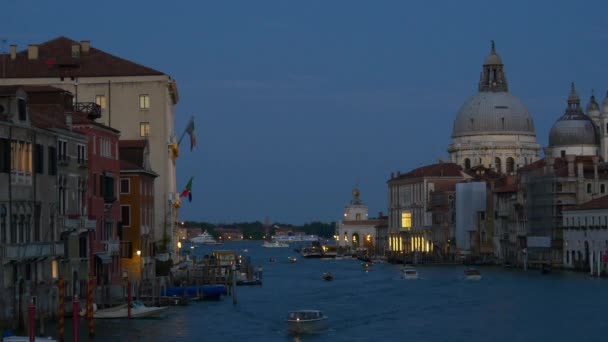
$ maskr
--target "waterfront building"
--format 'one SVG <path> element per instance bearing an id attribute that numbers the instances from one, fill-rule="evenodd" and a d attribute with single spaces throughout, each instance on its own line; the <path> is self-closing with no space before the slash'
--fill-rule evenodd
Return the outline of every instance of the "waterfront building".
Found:
<path id="1" fill-rule="evenodd" d="M 1 86 L 0 94 L 0 186 L 7 191 L 0 192 L 0 309 L 0 319 L 15 321 L 17 326 L 23 327 L 30 299 L 37 298 L 37 314 L 50 314 L 57 305 L 56 279 L 62 274 L 66 282 L 66 297 L 71 299 L 74 294 L 84 296 L 89 267 L 87 232 L 95 226 L 88 218 L 84 197 L 87 177 L 86 168 L 82 168 L 82 153 L 87 143 L 86 137 L 75 130 L 72 124 L 72 107 L 69 112 L 57 103 L 72 104 L 70 94 L 55 88 L 35 86 Z"/>
<path id="2" fill-rule="evenodd" d="M 120 151 L 120 180 L 119 189 L 122 230 L 121 253 L 121 263 L 127 279 L 133 281 L 148 280 L 154 278 L 155 270 L 154 252 L 152 234 L 152 227 L 154 227 L 154 210 L 155 180 L 158 176 L 151 168 L 149 157 L 149 147 L 147 140 L 123 140 L 119 141 Z"/>
<path id="3" fill-rule="evenodd" d="M 92 47 L 90 41 L 75 41 L 65 37 L 59 37 L 38 45 L 29 45 L 25 51 L 17 51 L 16 45 L 11 45 L 9 55 L 3 55 L 3 71 L 0 77 L 0 85 L 21 84 L 52 85 L 74 93 L 75 102 L 93 102 L 100 106 L 101 116 L 97 121 L 121 132 L 121 138 L 130 140 L 147 138 L 149 142 L 151 167 L 159 176 L 156 181 L 153 235 L 160 253 L 175 251 L 177 244 L 175 237 L 179 198 L 176 188 L 175 177 L 175 159 L 178 154 L 177 143 L 174 131 L 174 108 L 179 99 L 176 81 L 167 74 L 113 55 Z"/>
<path id="4" fill-rule="evenodd" d="M 580 100 L 572 84 L 565 112 L 554 124 L 549 135 L 549 145 L 545 150 L 545 158 L 520 169 L 519 181 L 521 194 L 519 196 L 524 212 L 523 223 L 525 227 L 525 248 L 531 263 L 549 261 L 557 265 L 562 265 L 564 256 L 563 223 L 563 211 L 591 200 L 596 197 L 605 195 L 608 184 L 608 176 L 605 172 L 606 164 L 600 162 L 600 130 L 589 116 L 582 112 Z"/>
<path id="5" fill-rule="evenodd" d="M 493 168 L 496 172 L 510 174 L 516 172 L 517 168 L 529 164 L 539 158 L 540 147 L 536 140 L 536 135 L 532 118 L 526 107 L 520 99 L 512 95 L 509 91 L 506 75 L 501 57 L 496 53 L 493 41 L 490 53 L 486 58 L 483 65 L 478 86 L 478 93 L 466 100 L 459 110 L 453 125 L 452 140 L 448 148 L 451 162 L 458 164 L 466 170 L 474 166 L 482 165 L 489 168 Z"/>
<path id="6" fill-rule="evenodd" d="M 591 275 L 600 275 L 606 272 L 606 264 L 608 260 L 608 194 L 563 211 L 563 233 L 564 245 L 563 264 L 565 268 L 583 270 L 589 271 Z"/>
<path id="7" fill-rule="evenodd" d="M 243 240 L 243 234 L 242 229 L 238 228 L 233 228 L 224 227 L 220 228 L 216 228 L 215 230 L 216 234 L 218 234 L 221 241 L 239 241 Z"/>
<path id="8" fill-rule="evenodd" d="M 377 227 L 385 224 L 386 221 L 381 212 L 378 218 L 370 218 L 368 212 L 368 206 L 363 203 L 360 198 L 360 192 L 356 187 L 352 191 L 352 198 L 349 204 L 345 206 L 342 220 L 338 221 L 335 238 L 337 246 L 348 252 L 365 254 L 370 255 L 382 255 L 383 250 L 381 249 L 384 241 L 378 241 L 379 237 L 377 233 Z"/>
<path id="9" fill-rule="evenodd" d="M 452 240 L 453 232 L 450 225 L 446 226 L 443 221 L 433 225 L 433 213 L 428 210 L 432 208 L 430 200 L 434 193 L 445 193 L 449 201 L 449 193 L 455 191 L 456 184 L 471 177 L 462 171 L 462 167 L 455 163 L 441 163 L 423 166 L 410 171 L 404 174 L 398 173 L 392 173 L 388 185 L 389 196 L 388 201 L 389 210 L 388 217 L 388 255 L 391 259 L 416 261 L 413 258 L 445 258 L 445 253 L 450 252 L 448 240 Z M 436 206 L 437 211 L 443 210 L 442 206 Z"/>

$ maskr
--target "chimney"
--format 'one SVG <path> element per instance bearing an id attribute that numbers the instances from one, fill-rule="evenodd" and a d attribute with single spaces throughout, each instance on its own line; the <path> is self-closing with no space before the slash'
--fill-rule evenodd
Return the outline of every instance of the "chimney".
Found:
<path id="1" fill-rule="evenodd" d="M 568 168 L 568 177 L 574 177 L 574 162 L 575 156 L 573 155 L 566 155 L 566 157 Z"/>
<path id="2" fill-rule="evenodd" d="M 31 60 L 37 60 L 38 58 L 38 45 L 30 45 L 32 44 L 28 45 L 28 59 Z"/>
<path id="3" fill-rule="evenodd" d="M 17 49 L 17 45 L 10 45 L 10 58 L 11 60 L 15 60 L 16 58 Z"/>
<path id="4" fill-rule="evenodd" d="M 66 113 L 65 116 L 65 121 L 66 125 L 70 130 L 72 127 L 72 114 L 70 113 Z"/>
<path id="5" fill-rule="evenodd" d="M 88 54 L 90 50 L 90 41 L 88 40 L 83 40 L 80 42 L 81 50 L 82 54 Z"/>
<path id="6" fill-rule="evenodd" d="M 80 44 L 78 43 L 72 43 L 71 50 L 72 59 L 73 58 L 80 58 L 80 52 L 81 52 L 80 48 Z"/>

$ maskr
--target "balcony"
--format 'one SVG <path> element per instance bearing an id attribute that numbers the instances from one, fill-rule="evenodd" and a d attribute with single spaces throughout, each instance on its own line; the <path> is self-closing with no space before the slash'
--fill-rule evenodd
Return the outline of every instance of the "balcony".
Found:
<path id="1" fill-rule="evenodd" d="M 110 241 L 105 241 L 106 245 L 106 251 L 107 251 L 109 255 L 118 255 L 120 251 L 120 241 L 118 240 L 108 240 Z"/>
<path id="2" fill-rule="evenodd" d="M 67 155 L 59 155 L 58 158 L 58 165 L 65 166 L 69 165 L 70 161 L 71 161 L 71 157 Z"/>
<path id="3" fill-rule="evenodd" d="M 6 245 L 2 255 L 5 261 L 19 261 L 38 258 L 49 257 L 64 257 L 64 241 L 56 241 L 54 242 L 48 242 L 30 243 L 26 245 Z"/>
<path id="4" fill-rule="evenodd" d="M 93 120 L 101 118 L 101 106 L 100 106 L 93 102 L 78 102 L 74 104 L 74 111 L 77 111 L 82 112 L 87 114 L 89 119 L 93 119 Z"/>

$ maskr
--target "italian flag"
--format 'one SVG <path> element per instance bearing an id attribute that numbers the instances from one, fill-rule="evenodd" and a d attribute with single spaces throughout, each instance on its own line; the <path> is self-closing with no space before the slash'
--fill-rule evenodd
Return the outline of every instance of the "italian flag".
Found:
<path id="1" fill-rule="evenodd" d="M 192 199 L 192 195 L 191 193 L 193 177 L 191 177 L 188 182 L 181 194 L 180 197 L 188 197 L 189 201 L 190 203 Z"/>

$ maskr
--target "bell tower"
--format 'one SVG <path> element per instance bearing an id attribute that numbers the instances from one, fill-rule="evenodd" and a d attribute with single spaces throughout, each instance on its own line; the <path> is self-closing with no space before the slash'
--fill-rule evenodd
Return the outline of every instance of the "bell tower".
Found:
<path id="1" fill-rule="evenodd" d="M 500 57 L 496 52 L 495 47 L 495 43 L 492 39 L 490 55 L 486 57 L 480 77 L 479 86 L 479 92 L 508 92 L 508 87 L 506 77 L 504 70 L 504 66 Z"/>

